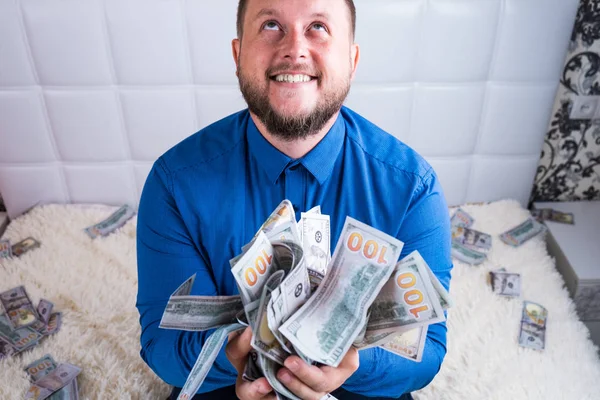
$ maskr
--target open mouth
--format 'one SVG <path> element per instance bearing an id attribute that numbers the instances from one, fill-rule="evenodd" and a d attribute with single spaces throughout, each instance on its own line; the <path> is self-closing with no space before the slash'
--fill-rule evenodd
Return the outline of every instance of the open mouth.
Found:
<path id="1" fill-rule="evenodd" d="M 278 74 L 270 76 L 270 79 L 277 82 L 292 83 L 303 83 L 312 81 L 317 79 L 317 77 L 303 74 Z"/>

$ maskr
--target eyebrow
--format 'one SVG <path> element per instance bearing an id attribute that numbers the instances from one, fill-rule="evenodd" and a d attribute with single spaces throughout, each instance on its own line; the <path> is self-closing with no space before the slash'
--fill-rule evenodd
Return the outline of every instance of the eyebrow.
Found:
<path id="1" fill-rule="evenodd" d="M 279 14 L 275 9 L 269 8 L 265 8 L 260 11 L 256 16 L 255 21 L 265 16 L 276 16 Z M 328 20 L 330 19 L 330 15 L 326 13 L 321 12 L 317 12 L 312 14 L 310 17 L 313 18 L 322 18 Z"/>

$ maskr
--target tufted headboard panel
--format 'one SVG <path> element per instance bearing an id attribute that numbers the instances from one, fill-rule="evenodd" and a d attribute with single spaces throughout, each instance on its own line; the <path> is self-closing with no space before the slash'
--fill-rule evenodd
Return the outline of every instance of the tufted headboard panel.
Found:
<path id="1" fill-rule="evenodd" d="M 154 160 L 172 145 L 210 123 L 245 107 L 236 82 L 230 44 L 235 35 L 236 0 L 0 0 L 0 189 L 10 216 L 15 216 L 39 202 L 137 204 L 145 178 Z M 363 58 L 346 104 L 420 152 L 433 165 L 441 179 L 449 205 L 514 197 L 524 205 L 528 199 L 578 4 L 577 0 L 357 0 L 357 39 Z"/>

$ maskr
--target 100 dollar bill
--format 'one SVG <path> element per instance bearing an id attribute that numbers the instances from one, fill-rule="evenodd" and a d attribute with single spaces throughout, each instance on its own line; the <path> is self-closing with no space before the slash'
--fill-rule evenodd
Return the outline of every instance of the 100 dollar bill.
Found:
<path id="1" fill-rule="evenodd" d="M 392 237 L 352 218 L 347 217 L 341 235 L 333 255 L 328 274 L 310 299 L 280 327 L 280 331 L 300 353 L 313 360 L 331 366 L 337 367 L 365 323 L 368 308 L 392 272 L 400 254 L 403 243 Z"/>

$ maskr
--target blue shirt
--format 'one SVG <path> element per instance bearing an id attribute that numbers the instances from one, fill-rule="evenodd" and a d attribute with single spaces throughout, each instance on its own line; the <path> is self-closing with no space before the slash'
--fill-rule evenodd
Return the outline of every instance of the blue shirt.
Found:
<path id="1" fill-rule="evenodd" d="M 228 261 L 237 255 L 279 203 L 288 198 L 298 214 L 317 205 L 331 217 L 331 249 L 335 247 L 346 217 L 350 216 L 395 237 L 404 242 L 402 257 L 417 249 L 444 286 L 448 288 L 452 265 L 450 257 L 450 226 L 447 206 L 436 174 L 426 161 L 410 148 L 344 106 L 328 134 L 304 157 L 294 160 L 277 150 L 261 135 L 246 109 L 217 122 L 189 137 L 168 151 L 155 162 L 145 184 L 139 207 L 137 241 L 139 290 L 137 300 L 141 326 L 141 356 L 160 378 L 169 384 L 182 388 L 210 332 L 189 332 L 159 329 L 158 325 L 170 295 L 181 283 L 193 274 L 197 274 L 192 295 L 233 295 L 239 292 Z M 439 370 L 446 351 L 446 324 L 439 323 L 429 327 L 422 362 L 416 363 L 378 348 L 359 351 L 360 367 L 343 385 L 346 390 L 369 396 L 395 397 L 426 386 Z M 223 348 L 198 393 L 235 384 L 237 373 L 226 357 Z"/>

